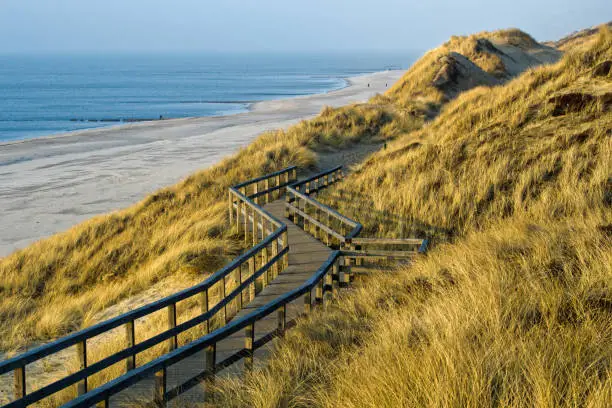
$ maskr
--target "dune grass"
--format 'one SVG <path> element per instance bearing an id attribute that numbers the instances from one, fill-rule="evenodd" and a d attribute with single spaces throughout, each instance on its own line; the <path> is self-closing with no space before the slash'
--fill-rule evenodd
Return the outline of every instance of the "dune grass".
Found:
<path id="1" fill-rule="evenodd" d="M 188 286 L 204 278 L 243 248 L 234 231 L 226 229 L 225 194 L 231 184 L 297 163 L 302 170 L 316 165 L 316 150 L 341 149 L 362 142 L 390 142 L 386 149 L 371 158 L 327 201 L 367 225 L 366 233 L 387 236 L 429 235 L 444 241 L 472 239 L 475 248 L 498 231 L 529 231 L 531 217 L 544 236 L 557 239 L 569 228 L 569 217 L 583 217 L 595 226 L 609 225 L 609 188 L 610 128 L 606 108 L 609 74 L 596 74 L 592 67 L 609 57 L 610 35 L 605 32 L 595 48 L 568 56 L 557 66 L 531 71 L 504 87 L 475 89 L 444 106 L 439 118 L 419 131 L 426 119 L 434 117 L 453 96 L 431 85 L 450 53 L 462 53 L 489 78 L 480 85 L 496 84 L 510 76 L 481 37 L 455 38 L 417 63 L 386 95 L 375 97 L 369 103 L 323 110 L 318 117 L 284 130 L 268 132 L 234 156 L 167 189 L 161 190 L 131 208 L 90 220 L 0 260 L 0 350 L 10 350 L 59 336 L 93 323 L 103 310 L 168 278 Z M 351 373 L 352 347 L 363 342 L 376 323 L 374 310 L 361 314 L 359 295 L 329 317 L 335 326 L 316 327 L 321 321 L 303 324 L 280 350 L 300 370 L 293 389 L 272 370 L 255 376 L 244 385 L 231 384 L 232 390 L 220 387 L 219 401 L 258 406 L 289 399 L 298 405 L 353 404 L 358 400 L 336 399 L 340 384 L 336 369 Z M 414 278 L 413 271 L 402 271 L 399 276 L 370 281 L 367 285 L 393 297 L 404 297 L 402 282 Z M 518 31 L 484 33 L 485 39 L 529 48 L 529 37 Z M 321 342 L 300 357 L 295 348 L 310 334 Z M 144 332 L 147 337 L 164 329 L 163 319 L 152 318 Z M 123 370 L 115 367 L 91 380 L 93 386 L 107 381 Z M 110 341 L 92 355 L 94 361 L 118 348 Z M 556 256 L 557 249 L 534 245 L 533 251 Z M 162 351 L 153 350 L 141 356 L 146 362 Z M 456 257 L 470 258 L 465 254 L 449 245 Z M 441 271 L 422 270 L 423 277 L 433 276 Z M 604 311 L 609 288 L 603 285 L 603 306 Z M 183 314 L 188 316 L 195 311 L 186 304 Z M 576 381 L 576 390 L 583 388 L 583 378 Z M 429 304 L 412 305 L 421 312 Z M 66 401 L 67 393 L 50 402 Z M 394 309 L 383 309 L 395 320 Z M 333 352 L 335 344 L 347 353 Z M 324 387 L 317 377 L 330 381 Z M 593 264 L 604 264 L 596 255 Z M 602 267 L 598 276 L 610 272 Z M 436 251 L 427 262 L 435 262 Z M 325 358 L 314 358 L 321 351 Z M 479 271 L 489 277 L 491 271 Z M 307 364 L 301 357 L 313 359 Z"/>
<path id="2" fill-rule="evenodd" d="M 612 405 L 612 116 L 612 74 L 606 61 L 612 61 L 612 33 L 604 28 L 593 42 L 566 55 L 558 64 L 531 70 L 506 85 L 469 91 L 447 104 L 437 118 L 422 129 L 402 136 L 367 160 L 336 189 L 318 198 L 367 225 L 363 235 L 396 236 L 433 236 L 438 242 L 432 251 L 409 267 L 372 275 L 342 297 L 330 311 L 314 313 L 285 336 L 266 365 L 243 380 L 224 380 L 217 384 L 215 405 L 227 407 L 464 407 L 468 406 L 549 407 L 607 407 Z"/>
<path id="3" fill-rule="evenodd" d="M 602 229 L 599 219 L 517 221 L 502 221 L 484 232 L 471 233 L 459 243 L 438 246 L 427 258 L 406 269 L 374 275 L 343 297 L 331 311 L 316 313 L 287 334 L 266 367 L 255 372 L 245 380 L 224 380 L 218 384 L 215 405 L 226 407 L 464 407 L 468 406 L 551 407 L 607 407 L 612 402 L 610 366 L 612 359 L 612 328 L 610 296 L 612 292 L 612 243 L 609 229 Z"/>
<path id="4" fill-rule="evenodd" d="M 542 47 L 531 36 L 517 29 L 491 31 L 465 36 L 454 36 L 444 44 L 425 53 L 396 84 L 392 86 L 386 94 L 373 99 L 381 103 L 387 102 L 412 110 L 426 112 L 430 117 L 435 115 L 445 103 L 454 98 L 457 94 L 477 86 L 490 86 L 498 84 L 512 77 L 515 73 L 509 71 L 503 62 L 515 60 L 496 47 L 506 47 L 515 51 L 518 56 L 527 58 L 526 52 L 538 50 Z M 436 85 L 436 80 L 442 74 L 446 74 L 457 82 L 457 87 L 452 92 Z M 464 72 L 464 79 L 454 77 L 461 76 L 454 68 L 457 58 L 468 63 L 469 72 Z M 545 50 L 551 59 L 558 55 L 553 49 Z M 522 70 L 526 69 L 528 65 L 523 65 Z"/>
<path id="5" fill-rule="evenodd" d="M 370 103 L 323 109 L 319 116 L 289 128 L 266 133 L 233 157 L 208 170 L 193 175 L 175 186 L 158 191 L 130 208 L 90 220 L 65 232 L 43 240 L 0 260 L 0 322 L 0 350 L 16 349 L 32 342 L 50 339 L 91 324 L 98 319 L 99 312 L 168 278 L 190 285 L 206 276 L 236 254 L 241 247 L 232 230 L 226 230 L 224 193 L 230 184 L 295 164 L 303 168 L 315 165 L 315 150 L 342 149 L 355 143 L 389 141 L 401 134 L 420 128 L 433 110 L 440 107 L 440 99 L 425 102 L 414 95 L 438 92 L 431 88 L 432 72 L 439 67 L 427 56 L 420 61 L 383 97 L 373 98 Z M 492 51 L 478 46 L 478 36 L 454 38 L 442 48 L 446 51 L 462 51 L 475 60 L 486 60 Z M 484 33 L 485 38 L 493 36 L 513 38 L 514 42 L 526 42 L 529 38 L 522 32 Z"/>
<path id="6" fill-rule="evenodd" d="M 384 236 L 428 235 L 445 240 L 475 229 L 485 228 L 492 222 L 522 214 L 538 217 L 583 216 L 590 212 L 608 213 L 610 202 L 610 176 L 612 145 L 610 137 L 612 89 L 609 73 L 599 72 L 597 68 L 612 60 L 610 32 L 606 30 L 595 45 L 586 51 L 568 54 L 560 63 L 531 70 L 504 86 L 478 88 L 463 94 L 446 106 L 437 119 L 422 129 L 399 138 L 363 163 L 352 176 L 339 184 L 325 200 L 348 215 L 364 223 L 369 234 Z"/>
<path id="7" fill-rule="evenodd" d="M 235 183 L 292 165 L 305 169 L 316 166 L 316 150 L 342 149 L 358 142 L 379 142 L 420 126 L 423 120 L 382 106 L 363 104 L 334 109 L 326 107 L 316 119 L 302 122 L 290 128 L 266 133 L 234 156 L 209 169 L 193 175 L 176 185 L 156 192 L 130 208 L 92 219 L 64 232 L 43 240 L 0 260 L 0 341 L 0 350 L 13 350 L 36 341 L 47 340 L 94 323 L 101 311 L 123 299 L 134 295 L 168 278 L 183 282 L 183 288 L 201 280 L 233 257 L 243 246 L 235 231 L 226 228 L 226 188 Z"/>

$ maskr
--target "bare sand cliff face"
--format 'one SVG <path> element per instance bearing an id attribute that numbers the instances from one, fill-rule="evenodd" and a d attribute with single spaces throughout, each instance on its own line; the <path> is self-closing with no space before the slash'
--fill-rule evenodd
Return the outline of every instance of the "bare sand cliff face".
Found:
<path id="1" fill-rule="evenodd" d="M 382 92 L 401 77 L 403 71 L 388 71 L 350 78 L 348 88 L 323 94 L 256 103 L 250 112 L 229 116 L 182 119 L 141 123 L 110 128 L 82 131 L 69 134 L 0 145 L 0 226 L 0 258 L 35 241 L 66 229 L 93 216 L 125 207 L 138 201 L 156 189 L 175 183 L 195 171 L 208 167 L 247 144 L 263 131 L 286 127 L 319 112 L 323 106 L 340 106 L 367 100 L 378 92 Z"/>

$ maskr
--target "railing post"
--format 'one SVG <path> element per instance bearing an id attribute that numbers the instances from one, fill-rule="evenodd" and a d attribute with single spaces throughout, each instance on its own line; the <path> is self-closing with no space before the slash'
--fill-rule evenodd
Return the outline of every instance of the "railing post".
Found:
<path id="1" fill-rule="evenodd" d="M 274 197 L 277 199 L 281 197 L 282 189 L 280 188 L 281 184 L 281 176 L 280 174 L 275 177 L 276 185 L 276 187 L 279 187 L 274 194 L 273 192 L 273 199 Z"/>
<path id="2" fill-rule="evenodd" d="M 253 367 L 254 352 L 255 332 L 255 324 L 254 322 L 245 327 L 245 346 L 246 354 L 244 364 L 245 370 L 248 374 L 248 372 L 252 371 Z"/>
<path id="3" fill-rule="evenodd" d="M 135 325 L 133 319 L 125 324 L 126 340 L 126 344 L 128 348 L 134 347 L 135 343 Z M 136 366 L 136 354 L 131 354 L 126 360 L 126 371 L 133 370 Z"/>
<path id="4" fill-rule="evenodd" d="M 265 197 L 265 203 L 269 203 L 271 201 L 270 198 L 271 198 L 270 195 L 269 189 L 270 187 L 268 178 L 266 178 L 264 182 L 264 187 L 266 192 Z"/>
<path id="5" fill-rule="evenodd" d="M 155 391 L 154 398 L 156 406 L 166 407 L 167 403 L 166 395 L 167 377 L 167 368 L 163 367 L 161 370 L 155 373 Z"/>
<path id="6" fill-rule="evenodd" d="M 172 329 L 176 327 L 176 304 L 175 303 L 168 305 L 167 310 L 168 329 Z M 177 348 L 178 342 L 178 337 L 179 336 L 175 335 L 168 339 L 168 351 L 171 351 Z"/>
<path id="7" fill-rule="evenodd" d="M 241 199 L 238 199 L 237 202 L 237 207 L 236 222 L 236 226 L 238 233 L 241 233 L 242 226 L 241 221 L 241 216 L 242 212 L 243 204 Z"/>
<path id="8" fill-rule="evenodd" d="M 278 309 L 278 327 L 279 335 L 283 336 L 285 332 L 286 326 L 286 312 L 287 308 L 286 304 L 285 304 Z"/>
<path id="9" fill-rule="evenodd" d="M 327 233 L 325 234 L 326 238 L 326 245 L 329 247 L 331 243 L 332 239 L 332 238 L 331 234 Z M 331 228 L 331 216 L 329 212 L 327 212 L 327 220 L 326 225 Z"/>
<path id="10" fill-rule="evenodd" d="M 333 297 L 337 297 L 339 293 L 339 286 L 340 282 L 339 267 L 340 259 L 337 259 L 334 263 L 332 267 L 332 295 Z"/>
<path id="11" fill-rule="evenodd" d="M 226 296 L 226 285 L 227 287 L 226 277 L 228 275 L 225 275 L 224 277 L 223 275 L 222 286 L 222 300 L 225 300 Z M 227 324 L 228 320 L 227 308 L 227 304 L 225 304 L 223 310 L 223 316 L 224 314 L 223 320 L 224 324 Z"/>
<path id="12" fill-rule="evenodd" d="M 339 283 L 340 287 L 344 287 L 348 285 L 348 276 L 346 270 L 346 266 L 347 262 L 345 257 L 341 257 L 339 261 Z"/>
<path id="13" fill-rule="evenodd" d="M 333 281 L 332 271 L 328 271 L 324 278 L 323 295 L 323 303 L 325 310 L 330 305 L 333 295 L 332 291 Z"/>
<path id="14" fill-rule="evenodd" d="M 277 256 L 279 252 L 279 249 L 278 238 L 275 238 L 272 242 L 272 256 L 273 258 Z M 278 275 L 280 271 L 279 270 L 279 264 L 280 260 L 277 260 L 272 267 L 272 279 L 275 279 Z"/>
<path id="15" fill-rule="evenodd" d="M 245 244 L 248 244 L 249 240 L 249 210 L 250 206 L 245 202 L 243 203 L 244 211 L 244 230 Z"/>
<path id="16" fill-rule="evenodd" d="M 296 181 L 297 179 L 297 168 L 296 170 L 295 168 L 291 170 L 292 176 L 292 181 Z"/>
<path id="17" fill-rule="evenodd" d="M 233 212 L 234 214 L 233 201 L 231 189 L 229 192 L 228 190 L 228 194 L 229 212 L 229 224 L 230 226 L 233 225 Z"/>
<path id="18" fill-rule="evenodd" d="M 85 339 L 77 344 L 77 358 L 79 369 L 80 370 L 87 368 L 87 344 Z M 87 378 L 84 378 L 77 383 L 77 395 L 79 396 L 87 393 Z"/>
<path id="19" fill-rule="evenodd" d="M 288 239 L 288 235 L 287 231 L 285 231 L 282 236 L 284 245 L 283 250 L 286 246 L 287 249 L 289 246 Z M 289 252 L 288 250 L 285 254 L 284 259 L 284 264 L 285 268 L 288 268 L 289 266 Z"/>
<path id="20" fill-rule="evenodd" d="M 210 400 L 211 393 L 211 389 L 215 382 L 216 364 L 216 343 L 206 347 L 205 352 L 206 360 L 205 364 L 206 372 L 209 374 L 205 382 L 205 391 L 206 389 L 205 398 Z"/>
<path id="21" fill-rule="evenodd" d="M 363 258 L 356 258 L 355 260 L 355 264 L 358 266 L 362 266 L 363 264 Z M 356 251 L 360 251 L 362 249 L 361 245 L 353 245 L 353 249 Z"/>
<path id="22" fill-rule="evenodd" d="M 300 225 L 300 215 L 299 215 L 296 210 L 293 214 L 293 223 L 296 225 Z M 300 202 L 301 198 L 299 196 L 295 196 L 295 200 L 293 202 L 294 207 L 298 209 L 301 209 L 301 206 Z"/>
<path id="23" fill-rule="evenodd" d="M 270 268 L 268 268 L 264 273 L 262 277 L 263 283 L 263 288 L 265 288 L 269 283 L 272 279 L 270 277 Z M 262 261 L 262 265 L 266 265 L 269 261 L 270 258 L 268 253 L 268 249 L 265 245 L 262 251 L 262 256 L 263 260 Z"/>
<path id="24" fill-rule="evenodd" d="M 300 209 L 300 197 L 295 195 L 293 203 L 295 208 Z M 295 211 L 294 210 L 293 216 L 293 220 L 292 220 L 294 224 L 299 225 L 299 214 Z"/>
<path id="25" fill-rule="evenodd" d="M 25 397 L 27 392 L 26 387 L 26 370 L 25 366 L 21 366 L 14 370 L 14 396 L 15 400 L 17 400 Z"/>
<path id="26" fill-rule="evenodd" d="M 323 298 L 324 282 L 322 278 L 316 285 L 315 292 L 315 305 L 321 305 L 323 302 Z"/>
<path id="27" fill-rule="evenodd" d="M 200 294 L 201 298 L 200 300 L 201 304 L 200 306 L 201 308 L 201 314 L 206 314 L 209 310 L 209 297 L 208 288 L 207 288 Z M 209 317 L 206 321 L 205 325 L 206 329 L 205 334 L 211 333 L 210 332 L 210 319 Z"/>
<path id="28" fill-rule="evenodd" d="M 242 271 L 243 263 L 239 264 L 235 271 L 238 275 L 235 279 L 239 287 L 241 285 L 242 281 Z M 243 292 L 242 289 L 237 297 L 238 307 L 238 311 L 242 310 L 243 302 L 242 295 L 243 297 Z"/>
<path id="29" fill-rule="evenodd" d="M 285 201 L 286 205 L 285 206 L 285 218 L 289 219 L 290 215 L 289 204 L 291 204 L 291 196 L 288 192 L 285 197 Z"/>
<path id="30" fill-rule="evenodd" d="M 311 291 L 309 290 L 304 296 L 304 314 L 306 315 L 310 314 L 312 306 L 311 299 Z"/>
<path id="31" fill-rule="evenodd" d="M 253 237 L 253 246 L 257 245 L 259 239 L 258 226 L 257 217 L 257 213 L 254 208 L 253 211 L 252 221 Z"/>
<path id="32" fill-rule="evenodd" d="M 258 182 L 254 182 L 256 183 L 253 183 L 254 192 L 253 193 L 254 196 L 253 200 L 255 204 L 259 204 L 259 197 L 255 195 L 257 195 L 259 191 L 258 184 Z"/>
<path id="33" fill-rule="evenodd" d="M 250 258 L 249 259 L 249 275 L 250 277 L 254 276 L 255 272 L 255 260 L 254 256 Z M 249 302 L 253 300 L 255 297 L 255 281 L 254 278 L 252 282 L 249 286 Z"/>
<path id="34" fill-rule="evenodd" d="M 304 231 L 309 232 L 309 230 L 308 221 L 306 217 L 307 216 L 303 217 L 303 227 Z M 302 210 L 305 215 L 308 215 L 307 208 L 307 202 L 306 200 L 302 200 L 303 204 L 302 203 L 303 207 Z"/>

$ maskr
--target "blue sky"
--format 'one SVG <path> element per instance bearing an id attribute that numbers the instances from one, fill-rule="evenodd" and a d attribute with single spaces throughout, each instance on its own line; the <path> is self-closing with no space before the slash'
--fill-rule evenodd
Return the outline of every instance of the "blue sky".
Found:
<path id="1" fill-rule="evenodd" d="M 518 27 L 530 33 L 538 40 L 556 39 L 574 30 L 612 20 L 612 1 L 608 0 L 464 0 L 421 0 L 417 1 L 377 0 L 115 0 L 0 0 L 0 52 L 133 52 L 170 51 L 287 51 L 354 50 L 424 50 L 440 44 L 453 34 L 463 34 L 509 27 Z"/>

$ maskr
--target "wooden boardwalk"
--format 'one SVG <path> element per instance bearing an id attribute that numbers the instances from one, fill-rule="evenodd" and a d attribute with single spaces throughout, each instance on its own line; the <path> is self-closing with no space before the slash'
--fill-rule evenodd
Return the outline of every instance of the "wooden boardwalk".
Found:
<path id="1" fill-rule="evenodd" d="M 287 225 L 289 248 L 289 266 L 272 281 L 248 304 L 233 318 L 237 319 L 243 317 L 274 299 L 304 284 L 325 261 L 332 252 L 328 247 L 285 218 L 285 205 L 284 198 L 264 205 L 265 209 L 280 221 Z M 167 371 L 167 388 L 171 389 L 198 375 L 206 366 L 206 352 L 200 352 L 169 367 Z M 151 401 L 154 391 L 155 379 L 151 377 L 112 397 L 109 405 L 115 407 L 133 405 L 134 401 Z M 242 350 L 245 345 L 245 332 L 239 332 L 217 343 L 216 358 L 218 363 Z M 205 383 L 201 383 L 170 402 L 169 406 L 181 406 L 202 403 L 205 397 Z M 258 321 L 255 327 L 255 341 L 274 331 L 278 323 L 276 312 L 267 317 Z M 287 306 L 287 322 L 297 318 L 304 309 L 302 297 Z M 218 373 L 216 377 L 240 374 L 244 371 L 244 360 L 242 359 Z M 255 365 L 264 364 L 274 341 L 255 351 Z"/>
<path id="2" fill-rule="evenodd" d="M 297 182 L 296 166 L 286 168 L 230 187 L 228 194 L 229 226 L 244 234 L 245 242 L 253 245 L 199 284 L 57 340 L 0 363 L 0 375 L 13 371 L 15 400 L 6 406 L 14 408 L 35 404 L 58 391 L 74 386 L 77 396 L 65 405 L 72 408 L 140 406 L 160 405 L 181 406 L 201 406 L 206 400 L 209 382 L 228 376 L 238 379 L 254 365 L 264 365 L 275 343 L 269 340 L 285 331 L 299 315 L 308 314 L 313 306 L 330 301 L 338 294 L 339 287 L 348 285 L 356 273 L 366 273 L 380 261 L 385 262 L 410 259 L 427 249 L 427 240 L 406 238 L 359 238 L 362 225 L 314 199 L 318 193 L 344 177 L 341 165 Z M 32 390 L 27 387 L 26 366 L 73 347 L 81 369 L 39 389 Z M 104 359 L 88 364 L 87 341 L 99 335 L 120 328 L 125 328 L 125 346 Z M 167 313 L 168 329 L 150 338 L 136 342 L 135 321 L 163 310 Z M 117 364 L 125 365 L 126 373 L 94 389 L 88 389 L 87 378 Z M 184 321 L 177 320 L 177 304 L 187 299 L 197 300 L 201 313 Z M 140 366 L 136 366 L 136 355 L 164 342 L 168 348 L 166 353 Z M 202 331 L 200 337 L 179 347 L 178 336 L 198 326 Z M 285 217 L 286 210 L 292 214 L 291 220 Z"/>

